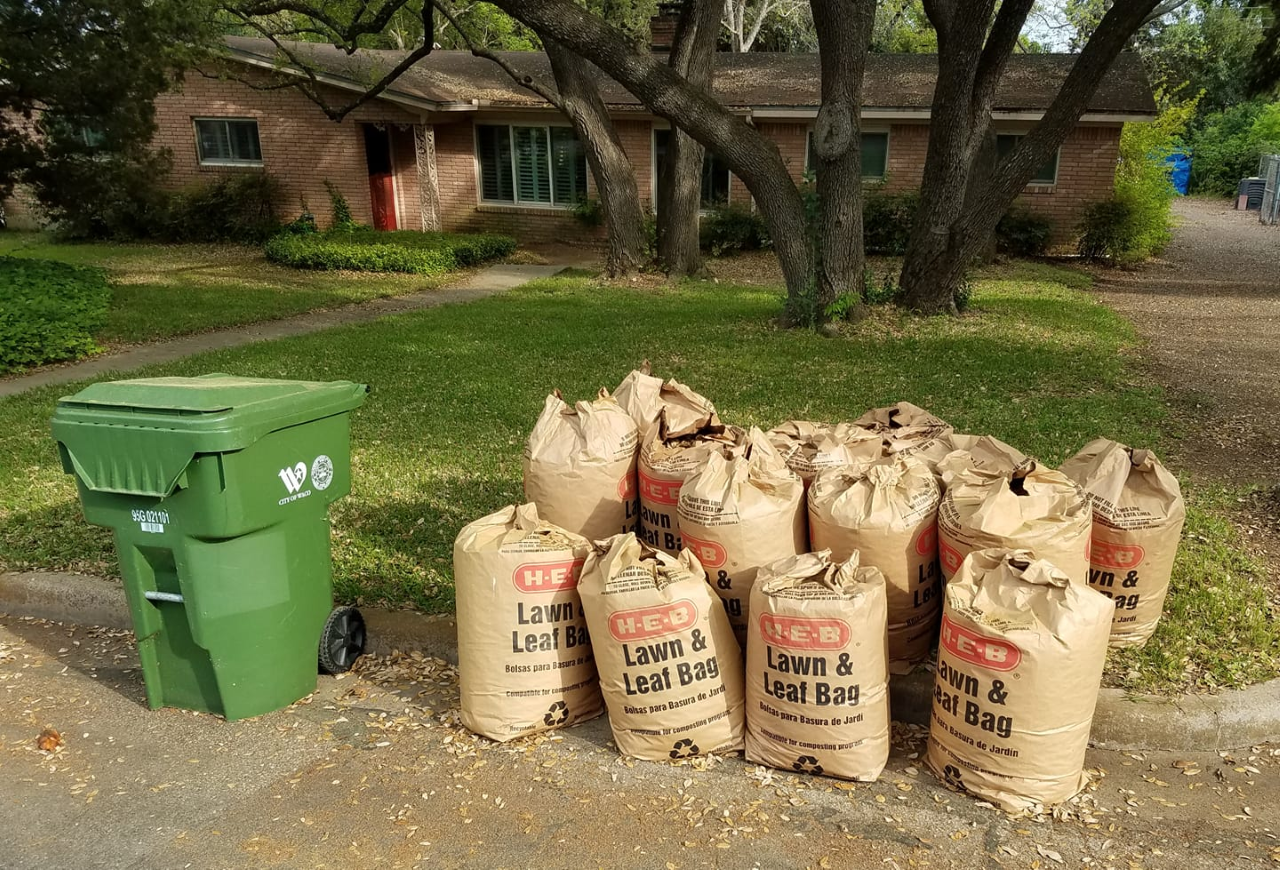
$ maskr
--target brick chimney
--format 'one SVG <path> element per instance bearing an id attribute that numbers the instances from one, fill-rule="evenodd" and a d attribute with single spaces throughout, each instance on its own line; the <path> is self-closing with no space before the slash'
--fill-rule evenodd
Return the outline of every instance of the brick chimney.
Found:
<path id="1" fill-rule="evenodd" d="M 651 50 L 656 53 L 666 53 L 672 50 L 683 4 L 679 2 L 659 2 L 656 13 L 651 20 Z"/>

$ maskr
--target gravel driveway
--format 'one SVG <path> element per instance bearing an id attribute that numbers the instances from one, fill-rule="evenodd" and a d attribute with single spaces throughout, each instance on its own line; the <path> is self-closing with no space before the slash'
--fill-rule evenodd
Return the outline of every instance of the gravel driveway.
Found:
<path id="1" fill-rule="evenodd" d="M 1226 200 L 1179 199 L 1174 208 L 1180 224 L 1163 258 L 1137 271 L 1103 270 L 1096 283 L 1106 302 L 1131 319 L 1148 342 L 1147 359 L 1174 401 L 1175 410 L 1186 425 L 1186 437 L 1174 462 L 1205 480 L 1240 486 L 1259 486 L 1261 490 L 1249 499 L 1247 526 L 1271 539 L 1265 548 L 1277 555 L 1280 538 L 1280 228 L 1260 225 L 1256 212 L 1236 212 Z"/>

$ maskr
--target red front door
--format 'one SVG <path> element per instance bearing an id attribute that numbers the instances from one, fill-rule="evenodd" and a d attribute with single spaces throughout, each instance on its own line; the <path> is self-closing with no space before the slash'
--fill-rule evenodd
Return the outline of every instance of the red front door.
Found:
<path id="1" fill-rule="evenodd" d="M 373 221 L 376 230 L 397 230 L 394 184 L 393 175 L 388 172 L 369 176 Z"/>
<path id="2" fill-rule="evenodd" d="M 397 230 L 396 203 L 390 127 L 386 125 L 362 124 L 370 189 L 370 200 L 374 227 L 378 230 Z"/>

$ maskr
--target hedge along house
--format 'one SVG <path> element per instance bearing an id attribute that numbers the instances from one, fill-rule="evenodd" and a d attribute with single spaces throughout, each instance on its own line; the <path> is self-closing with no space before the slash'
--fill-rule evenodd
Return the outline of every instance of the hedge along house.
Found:
<path id="1" fill-rule="evenodd" d="M 180 89 L 158 97 L 156 145 L 173 152 L 173 186 L 196 184 L 224 173 L 266 169 L 284 184 L 280 213 L 288 220 L 307 206 L 324 225 L 329 214 L 326 181 L 344 193 L 356 220 L 384 229 L 502 231 L 528 242 L 590 238 L 569 210 L 595 192 L 582 149 L 565 117 L 489 61 L 464 52 L 436 50 L 373 99 L 336 124 L 294 88 L 263 89 L 299 72 L 290 68 L 268 40 L 230 36 L 221 69 L 189 72 Z M 1122 124 L 1153 119 L 1157 111 L 1145 73 L 1136 55 L 1123 55 L 1111 69 L 1075 130 L 1024 193 L 1024 204 L 1054 221 L 1056 242 L 1068 242 L 1084 207 L 1111 194 Z M 893 192 L 918 187 L 922 176 L 937 63 L 933 55 L 870 55 L 864 78 L 863 165 L 867 183 Z M 810 164 L 810 136 L 820 101 L 819 58 L 814 54 L 718 53 L 714 88 L 717 98 L 775 142 L 798 184 Z M 1012 57 L 999 89 L 994 119 L 1000 149 L 1007 150 L 1042 116 L 1076 59 L 1072 55 L 1025 54 Z M 635 170 L 641 199 L 651 205 L 670 127 L 619 85 L 601 74 L 601 90 Z M 403 57 L 403 52 L 362 50 L 350 55 L 329 45 L 296 43 L 289 46 L 313 68 L 330 105 L 348 103 Z M 713 154 L 707 154 L 703 180 L 703 204 L 751 207 L 750 193 Z M 504 56 L 518 71 L 552 82 L 548 59 L 537 52 L 510 52 Z"/>

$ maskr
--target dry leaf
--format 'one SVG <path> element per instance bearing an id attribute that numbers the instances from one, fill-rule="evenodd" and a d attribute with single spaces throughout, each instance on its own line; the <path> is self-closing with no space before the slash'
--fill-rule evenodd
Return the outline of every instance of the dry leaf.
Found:
<path id="1" fill-rule="evenodd" d="M 36 742 L 38 749 L 44 752 L 53 752 L 60 748 L 63 744 L 63 738 L 59 731 L 51 727 L 47 727 L 40 732 Z"/>
<path id="2" fill-rule="evenodd" d="M 1063 863 L 1063 859 L 1059 852 L 1048 849 L 1038 845 L 1036 847 L 1037 852 L 1043 857 L 1048 858 L 1057 863 Z"/>

